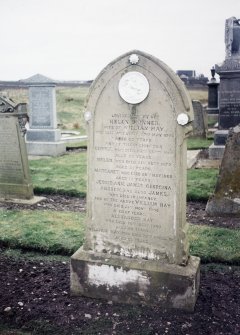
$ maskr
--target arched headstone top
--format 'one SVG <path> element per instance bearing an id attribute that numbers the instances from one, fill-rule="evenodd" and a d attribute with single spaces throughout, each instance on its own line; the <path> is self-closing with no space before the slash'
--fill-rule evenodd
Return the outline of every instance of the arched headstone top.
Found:
<path id="1" fill-rule="evenodd" d="M 88 113 L 94 111 L 98 99 L 105 87 L 114 77 L 118 76 L 120 83 L 120 97 L 121 95 L 121 87 L 125 94 L 126 98 L 125 103 L 134 104 L 142 103 L 152 92 L 152 88 L 149 84 L 148 76 L 151 75 L 155 77 L 159 81 L 160 81 L 164 89 L 172 99 L 177 115 L 181 113 L 186 113 L 188 118 L 188 122 L 193 121 L 193 113 L 191 104 L 191 100 L 182 81 L 180 79 L 165 63 L 154 57 L 144 52 L 137 50 L 132 50 L 117 58 L 106 66 L 95 79 L 91 86 L 86 102 L 86 108 Z M 135 91 L 137 91 L 139 96 L 134 96 L 134 90 L 128 94 L 132 99 L 128 100 L 127 87 L 131 86 L 131 82 L 137 85 Z M 140 98 L 142 94 L 144 98 Z"/>

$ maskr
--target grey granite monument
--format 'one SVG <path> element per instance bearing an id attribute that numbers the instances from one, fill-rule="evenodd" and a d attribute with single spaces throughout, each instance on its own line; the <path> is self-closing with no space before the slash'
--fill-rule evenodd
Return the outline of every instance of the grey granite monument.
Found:
<path id="1" fill-rule="evenodd" d="M 24 200 L 30 200 L 34 197 L 32 184 L 28 164 L 28 159 L 24 137 L 25 133 L 25 129 L 24 125 L 27 119 L 27 105 L 23 103 L 17 105 L 11 100 L 6 97 L 1 96 L 0 99 L 0 200 L 15 200 L 19 199 Z"/>
<path id="2" fill-rule="evenodd" d="M 29 155 L 37 155 L 56 156 L 64 154 L 66 150 L 66 144 L 61 141 L 61 131 L 57 127 L 56 98 L 54 81 L 39 74 L 23 81 L 29 86 L 29 99 L 30 117 L 29 128 L 26 136 L 27 150 Z"/>
<path id="3" fill-rule="evenodd" d="M 219 117 L 218 124 L 219 130 L 215 133 L 214 140 L 214 145 L 210 146 L 209 155 L 210 158 L 222 158 L 228 133 L 228 129 L 237 125 L 240 123 L 240 46 L 240 20 L 235 17 L 232 17 L 226 20 L 225 29 L 225 40 L 226 54 L 224 62 L 215 66 L 216 72 L 220 75 L 219 96 Z"/>
<path id="4" fill-rule="evenodd" d="M 191 101 L 181 80 L 167 65 L 155 58 L 140 51 L 134 50 L 116 59 L 101 72 L 92 85 L 87 101 L 85 116 L 88 126 L 89 143 L 88 148 L 88 184 L 87 207 L 87 227 L 85 243 L 71 258 L 71 294 L 107 299 L 113 301 L 129 303 L 143 303 L 193 311 L 199 288 L 199 258 L 189 255 L 189 246 L 187 237 L 186 208 L 186 138 L 192 129 L 193 114 Z"/>

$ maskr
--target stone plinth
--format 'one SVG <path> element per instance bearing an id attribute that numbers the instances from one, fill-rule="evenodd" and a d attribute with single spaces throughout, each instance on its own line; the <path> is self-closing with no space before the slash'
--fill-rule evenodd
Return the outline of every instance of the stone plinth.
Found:
<path id="1" fill-rule="evenodd" d="M 66 151 L 66 143 L 64 142 L 42 142 L 35 141 L 31 142 L 27 142 L 27 149 L 28 155 L 43 156 L 54 156 L 52 157 L 63 155 Z"/>
<path id="2" fill-rule="evenodd" d="M 200 272 L 200 261 L 198 257 L 190 257 L 186 266 L 167 264 L 152 260 L 136 259 L 111 255 L 107 255 L 103 253 L 95 253 L 81 249 L 71 257 L 71 291 L 73 295 L 83 295 L 94 298 L 101 298 L 116 302 L 120 302 L 132 304 L 138 304 L 161 305 L 167 308 L 173 308 L 193 311 L 196 301 L 199 288 Z"/>
<path id="3" fill-rule="evenodd" d="M 181 80 L 163 63 L 157 59 L 140 51 L 133 51 L 118 58 L 103 70 L 92 85 L 87 101 L 85 117 L 88 123 L 88 182 L 86 239 L 84 245 L 71 259 L 71 289 L 72 293 L 124 302 L 137 303 L 158 304 L 162 306 L 193 310 L 197 296 L 199 283 L 199 259 L 189 258 L 189 246 L 186 234 L 188 226 L 186 222 L 186 138 L 192 129 L 193 114 L 191 101 Z"/>

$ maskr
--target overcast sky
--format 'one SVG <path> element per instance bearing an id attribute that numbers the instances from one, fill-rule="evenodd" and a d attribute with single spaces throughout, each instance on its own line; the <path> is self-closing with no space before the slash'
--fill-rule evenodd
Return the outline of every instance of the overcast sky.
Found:
<path id="1" fill-rule="evenodd" d="M 133 49 L 139 49 L 155 56 L 164 62 L 175 71 L 179 69 L 192 69 L 207 76 L 211 75 L 209 69 L 215 64 L 223 61 L 225 57 L 224 30 L 225 20 L 233 15 L 240 19 L 240 0 L 94 0 L 0 0 L 1 16 L 0 24 L 1 40 L 0 73 L 0 80 L 15 80 L 27 78 L 35 74 L 39 73 L 54 79 L 71 80 L 83 80 L 94 79 L 97 75 L 110 61 L 124 53 Z"/>

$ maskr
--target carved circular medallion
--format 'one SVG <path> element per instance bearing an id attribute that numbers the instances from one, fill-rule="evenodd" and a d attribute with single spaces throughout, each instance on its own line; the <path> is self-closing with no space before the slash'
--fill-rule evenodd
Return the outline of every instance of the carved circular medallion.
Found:
<path id="1" fill-rule="evenodd" d="M 142 73 L 136 71 L 132 71 L 127 73 L 120 79 L 118 88 L 120 96 L 122 97 L 122 99 L 128 103 L 132 104 L 136 104 L 140 103 L 145 100 L 148 95 L 149 91 L 149 83 L 147 79 Z"/>
<path id="2" fill-rule="evenodd" d="M 180 113 L 177 118 L 177 120 L 178 124 L 183 126 L 187 124 L 189 121 L 188 115 L 185 113 Z"/>

